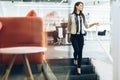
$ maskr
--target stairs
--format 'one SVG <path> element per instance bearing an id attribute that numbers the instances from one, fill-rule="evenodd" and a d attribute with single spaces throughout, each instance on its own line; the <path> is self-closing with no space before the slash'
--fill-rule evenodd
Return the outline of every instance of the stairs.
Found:
<path id="1" fill-rule="evenodd" d="M 49 59 L 44 63 L 43 64 L 43 71 L 47 79 L 48 80 L 99 80 L 99 78 L 95 71 L 95 67 L 91 64 L 91 60 L 88 58 L 83 58 L 82 60 L 81 73 L 79 76 L 77 73 L 77 65 L 76 67 L 73 63 L 73 59 L 69 58 L 67 59 Z"/>

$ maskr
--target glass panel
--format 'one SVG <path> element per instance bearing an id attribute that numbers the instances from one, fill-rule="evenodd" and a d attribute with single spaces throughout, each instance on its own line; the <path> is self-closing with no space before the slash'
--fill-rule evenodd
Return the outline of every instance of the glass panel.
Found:
<path id="1" fill-rule="evenodd" d="M 74 4 L 76 1 L 80 1 L 78 0 L 33 0 L 13 0 L 11 3 L 11 0 L 1 0 L 0 3 L 0 17 L 26 17 L 26 16 L 30 10 L 34 10 L 37 14 L 37 17 L 41 17 L 42 18 L 44 23 L 43 23 L 45 31 L 46 36 L 44 36 L 45 38 L 44 43 L 46 40 L 46 46 L 47 50 L 45 53 L 45 63 L 49 64 L 48 68 L 45 68 L 46 70 L 50 68 L 51 70 L 56 69 L 56 72 L 57 73 L 57 71 L 61 71 L 61 73 L 63 74 L 54 74 L 56 75 L 52 77 L 56 77 L 59 78 L 60 75 L 60 80 L 64 80 L 70 75 L 70 71 L 67 69 L 69 65 L 73 64 L 73 55 L 74 51 L 71 42 L 69 42 L 69 36 L 67 33 L 68 15 L 73 12 Z M 83 12 L 86 18 L 86 22 L 89 24 L 96 22 L 100 23 L 99 24 L 99 25 L 88 29 L 84 29 L 87 31 L 87 35 L 85 36 L 84 37 L 84 41 L 83 54 L 82 59 L 83 57 L 85 61 L 89 59 L 91 59 L 94 61 L 98 61 L 98 63 L 105 62 L 106 63 L 110 64 L 112 63 L 110 53 L 110 46 L 111 34 L 110 7 L 110 1 L 108 0 L 101 0 L 97 1 L 93 0 L 82 0 L 84 4 L 84 7 Z M 64 72 L 65 69 L 66 73 L 63 73 L 62 72 L 63 71 Z M 95 66 L 97 63 L 97 62 L 94 64 Z M 55 66 L 61 66 L 59 67 L 55 68 L 57 67 Z M 43 65 L 44 66 L 45 66 L 44 62 Z M 75 67 L 75 71 L 76 73 L 76 69 Z M 104 80 L 108 80 L 110 79 L 106 79 Z M 95 79 L 90 79 L 93 80 Z M 61 67 L 62 65 L 62 69 Z"/>

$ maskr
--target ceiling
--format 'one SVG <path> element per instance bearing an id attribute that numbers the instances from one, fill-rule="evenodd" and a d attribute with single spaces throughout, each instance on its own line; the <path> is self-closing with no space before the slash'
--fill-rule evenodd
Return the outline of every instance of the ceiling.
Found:
<path id="1" fill-rule="evenodd" d="M 1 1 L 20 1 L 23 2 L 21 1 L 26 2 L 61 2 L 63 0 L 0 0 Z M 68 0 L 64 0 L 63 2 L 68 2 Z"/>
<path id="2" fill-rule="evenodd" d="M 41 2 L 54 3 L 64 3 L 69 4 L 67 3 L 72 4 L 73 4 L 77 1 L 81 1 L 87 6 L 98 5 L 102 5 L 108 3 L 110 3 L 110 0 L 0 0 L 1 1 L 5 1 L 18 2 Z"/>

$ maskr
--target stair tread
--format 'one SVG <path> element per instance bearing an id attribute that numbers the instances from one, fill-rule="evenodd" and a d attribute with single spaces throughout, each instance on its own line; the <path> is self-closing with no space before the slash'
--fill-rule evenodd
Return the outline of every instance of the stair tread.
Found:
<path id="1" fill-rule="evenodd" d="M 61 73 L 70 72 L 72 74 L 77 74 L 74 72 L 78 72 L 76 70 L 76 66 L 51 66 L 52 71 L 55 73 Z M 81 67 L 81 73 L 85 74 L 94 73 L 95 69 L 94 71 L 94 66 L 90 65 L 84 65 L 82 66 Z"/>
<path id="2" fill-rule="evenodd" d="M 74 75 L 62 75 L 56 74 L 58 80 L 98 80 L 98 78 L 97 74 L 86 74 Z"/>
<path id="3" fill-rule="evenodd" d="M 57 64 L 65 66 L 63 65 L 74 65 L 73 62 L 73 58 L 63 58 L 61 59 L 47 59 L 47 63 L 50 64 L 52 64 L 57 65 Z M 90 65 L 91 64 L 91 60 L 88 58 L 82 58 L 82 63 L 80 64 L 86 65 Z"/>

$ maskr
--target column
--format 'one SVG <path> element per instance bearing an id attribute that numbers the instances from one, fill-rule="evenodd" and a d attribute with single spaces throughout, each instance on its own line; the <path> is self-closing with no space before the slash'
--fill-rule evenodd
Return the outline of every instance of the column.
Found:
<path id="1" fill-rule="evenodd" d="M 111 23 L 112 21 L 111 29 L 112 27 L 111 32 L 111 54 L 113 58 L 113 80 L 120 80 L 120 14 L 119 16 L 120 12 L 120 1 L 115 1 L 117 2 L 112 3 L 111 10 Z"/>

